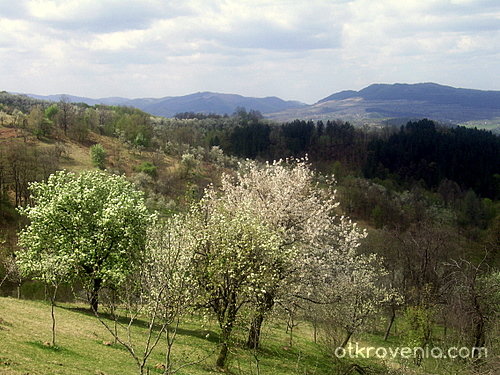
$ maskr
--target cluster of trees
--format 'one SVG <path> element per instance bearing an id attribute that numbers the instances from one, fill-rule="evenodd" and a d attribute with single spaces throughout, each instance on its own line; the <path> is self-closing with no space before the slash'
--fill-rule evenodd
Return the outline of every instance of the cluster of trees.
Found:
<path id="1" fill-rule="evenodd" d="M 5 93 L 0 99 L 6 113 L 17 114 L 10 119 L 14 126 L 25 128 L 42 137 L 53 135 L 58 130 L 79 141 L 84 141 L 90 131 L 109 136 L 117 137 L 138 148 L 151 147 L 170 153 L 181 155 L 197 147 L 208 149 L 214 146 L 220 147 L 225 154 L 237 157 L 272 161 L 282 158 L 308 156 L 313 165 L 327 171 L 335 161 L 369 179 L 391 179 L 408 187 L 421 183 L 425 188 L 436 190 L 444 179 L 457 183 L 462 191 L 470 189 L 483 198 L 498 199 L 499 186 L 500 144 L 499 137 L 487 131 L 457 127 L 440 126 L 429 120 L 411 122 L 400 128 L 385 128 L 381 130 L 355 127 L 347 122 L 337 121 L 318 122 L 298 120 L 282 124 L 275 124 L 265 120 L 259 112 L 239 108 L 232 117 L 207 114 L 183 113 L 172 119 L 154 118 L 139 110 L 125 107 L 93 106 L 71 104 L 63 97 L 59 103 L 52 104 Z"/>
<path id="2" fill-rule="evenodd" d="M 37 147 L 21 142 L 15 142 L 6 147 L 0 146 L 0 202 L 5 208 L 15 206 L 21 206 L 29 203 L 29 183 L 32 182 L 46 179 L 52 173 L 56 171 L 58 163 L 64 152 L 64 147 L 59 145 L 43 148 Z M 1 217 L 5 219 L 3 212 L 0 212 Z"/>
<path id="3" fill-rule="evenodd" d="M 44 101 L 32 98 L 25 95 L 17 95 L 11 94 L 3 90 L 0 94 L 0 110 L 5 112 L 12 113 L 17 111 L 24 113 L 30 112 L 31 108 L 37 105 L 46 105 L 49 103 Z"/>
<path id="4" fill-rule="evenodd" d="M 79 142 L 86 142 L 90 131 L 103 135 L 117 137 L 134 146 L 141 148 L 150 146 L 153 135 L 151 116 L 137 109 L 125 107 L 97 105 L 92 107 L 83 103 L 76 104 L 70 103 L 68 98 L 63 96 L 59 102 L 54 103 L 37 100 L 20 95 L 14 95 L 3 92 L 0 96 L 0 111 L 10 116 L 8 119 L 1 116 L 3 126 L 16 127 L 30 132 L 41 139 L 48 138 L 59 138 L 63 135 Z"/>
<path id="5" fill-rule="evenodd" d="M 235 325 L 246 321 L 249 326 L 248 347 L 258 348 L 262 325 L 277 305 L 296 317 L 301 309 L 328 306 L 345 329 L 343 341 L 344 346 L 350 337 L 382 303 L 396 295 L 384 282 L 385 273 L 376 256 L 359 253 L 358 248 L 366 233 L 345 217 L 336 213 L 338 204 L 332 190 L 320 188 L 313 173 L 304 161 L 289 164 L 278 162 L 263 166 L 253 163 L 245 164 L 235 176 L 224 175 L 220 188 L 210 187 L 199 202 L 194 202 L 187 212 L 163 219 L 148 214 L 142 195 L 123 177 L 96 171 L 76 175 L 62 171 L 50 176 L 47 181 L 31 184 L 33 202 L 21 211 L 31 222 L 19 235 L 20 250 L 15 254 L 22 275 L 42 280 L 53 287 L 53 307 L 57 288 L 63 282 L 79 282 L 87 292 L 92 311 L 99 317 L 97 296 L 105 290 L 114 295 L 113 301 L 130 310 L 129 316 L 147 316 L 154 339 L 148 339 L 142 358 L 137 348 L 119 332 L 100 319 L 119 342 L 125 346 L 134 358 L 141 374 L 145 371 L 147 359 L 163 334 L 169 335 L 167 341 L 170 351 L 178 322 L 184 312 L 201 309 L 215 317 L 220 327 L 220 348 L 216 363 L 218 367 L 225 367 Z M 165 370 L 172 371 L 172 362 L 166 358 Z M 346 311 L 355 311 L 352 320 L 343 316 Z M 55 344 L 55 313 L 52 339 Z"/>
<path id="6" fill-rule="evenodd" d="M 62 281 L 82 284 L 98 316 L 97 295 L 107 304 L 114 317 L 122 307 L 132 319 L 148 317 L 151 330 L 150 339 L 141 350 L 127 340 L 125 331 L 106 325 L 112 335 L 131 353 L 141 372 L 145 370 L 150 353 L 159 342 L 167 342 L 165 368 L 174 371 L 170 355 L 178 323 L 186 311 L 204 311 L 218 320 L 220 331 L 219 366 L 225 365 L 235 328 L 242 322 L 248 327 L 247 347 L 255 350 L 259 345 L 262 327 L 273 312 L 286 317 L 292 341 L 294 325 L 301 319 L 310 320 L 322 341 L 333 349 L 346 343 L 352 335 L 368 326 L 376 327 L 375 312 L 387 315 L 386 338 L 394 332 L 394 321 L 401 320 L 402 336 L 412 345 L 430 345 L 439 338 L 447 345 L 492 346 L 498 323 L 499 211 L 498 207 L 499 139 L 490 133 L 473 129 L 441 127 L 427 120 L 382 130 L 359 129 L 340 121 L 317 122 L 297 121 L 279 125 L 264 120 L 258 112 L 240 110 L 231 117 L 179 113 L 175 119 L 154 118 L 132 108 L 36 103 L 21 108 L 14 99 L 0 108 L 7 115 L 2 124 L 21 128 L 40 137 L 71 138 L 85 142 L 85 138 L 76 135 L 92 132 L 120 138 L 126 145 L 155 152 L 152 160 L 138 163 L 133 181 L 146 192 L 146 207 L 157 209 L 162 217 L 151 217 L 151 211 L 134 216 L 143 223 L 135 246 L 110 239 L 123 236 L 113 221 L 125 222 L 113 205 L 142 207 L 144 197 L 131 185 L 99 171 L 78 176 L 62 173 L 50 177 L 65 149 L 61 145 L 36 147 L 28 142 L 16 142 L 0 148 L 0 185 L 2 222 L 18 222 L 13 206 L 28 207 L 22 211 L 31 223 L 21 236 L 22 251 L 31 256 L 17 256 L 24 271 L 56 288 Z M 160 168 L 164 153 L 179 158 L 182 179 L 192 183 L 193 194 L 182 196 L 186 209 L 172 201 L 172 183 Z M 236 169 L 204 192 L 193 177 L 200 165 L 206 165 L 218 172 Z M 270 160 L 308 155 L 309 162 L 237 163 L 243 158 Z M 91 148 L 92 161 L 99 170 L 106 166 L 106 150 L 100 144 Z M 38 220 L 50 229 L 50 246 L 29 230 Z M 334 171 L 338 192 L 332 191 L 332 182 L 312 170 Z M 107 217 L 106 221 L 84 224 L 94 211 Z M 369 236 L 348 220 L 342 213 L 369 227 Z M 112 269 L 116 251 L 129 262 Z M 75 195 L 63 193 L 64 189 L 85 193 L 74 203 Z M 41 218 L 57 217 L 60 224 L 50 225 Z M 18 274 L 10 261 L 4 268 L 8 274 Z M 67 215 L 74 207 L 84 210 L 84 215 Z M 436 337 L 436 326 L 444 327 L 445 335 Z M 33 181 L 48 181 L 33 185 L 33 198 L 28 184 Z M 41 204 L 56 211 L 49 213 L 39 208 Z M 126 256 L 135 248 L 134 259 Z M 147 203 L 154 195 L 156 204 Z M 97 207 L 101 200 L 108 206 Z"/>
<path id="7" fill-rule="evenodd" d="M 463 193 L 470 189 L 483 198 L 498 199 L 499 190 L 500 138 L 489 131 L 456 127 L 441 126 L 429 120 L 411 122 L 400 128 L 385 128 L 381 130 L 355 127 L 347 122 L 338 121 L 316 122 L 300 120 L 282 124 L 273 124 L 252 112 L 240 111 L 232 117 L 218 119 L 214 118 L 162 121 L 156 137 L 170 143 L 175 139 L 178 147 L 185 145 L 206 147 L 219 146 L 226 154 L 238 157 L 271 161 L 283 158 L 308 156 L 314 166 L 330 172 L 335 161 L 348 170 L 369 179 L 390 179 L 408 189 L 418 184 L 425 188 L 436 191 L 444 180 L 453 181 Z"/>
<path id="8" fill-rule="evenodd" d="M 498 168 L 500 164 L 500 138 L 488 131 L 461 127 L 447 128 L 440 128 L 433 122 L 427 119 L 415 122 L 409 122 L 396 133 L 384 140 L 380 139 L 370 142 L 368 149 L 368 159 L 364 167 L 365 176 L 369 178 L 377 177 L 384 178 L 391 174 L 401 181 L 423 181 L 428 188 L 437 188 L 444 179 L 454 181 L 464 188 L 473 190 L 480 196 L 498 199 L 500 192 L 500 176 Z"/>

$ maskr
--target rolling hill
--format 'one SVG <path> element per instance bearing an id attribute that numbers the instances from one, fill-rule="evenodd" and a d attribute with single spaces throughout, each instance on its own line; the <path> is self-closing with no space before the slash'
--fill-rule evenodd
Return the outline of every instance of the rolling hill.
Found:
<path id="1" fill-rule="evenodd" d="M 277 120 L 288 120 L 294 118 L 304 118 L 313 120 L 336 118 L 354 121 L 380 121 L 388 119 L 411 119 L 426 118 L 451 123 L 465 123 L 471 121 L 491 121 L 500 123 L 500 91 L 487 91 L 457 88 L 430 83 L 421 83 L 417 84 L 373 84 L 359 91 L 342 91 L 331 95 L 310 106 L 286 110 L 278 113 L 269 114 L 268 117 Z"/>
<path id="2" fill-rule="evenodd" d="M 398 119 L 402 122 L 415 119 L 427 118 L 446 123 L 486 127 L 494 130 L 500 126 L 500 91 L 488 91 L 458 88 L 431 83 L 405 84 L 373 84 L 359 91 L 348 90 L 335 93 L 320 100 L 316 104 L 309 105 L 296 101 L 286 101 L 276 97 L 255 98 L 232 94 L 225 94 L 209 92 L 201 92 L 183 96 L 156 98 L 144 98 L 130 99 L 118 97 L 95 99 L 66 95 L 67 100 L 74 102 L 82 102 L 91 105 L 100 104 L 132 106 L 154 115 L 170 117 L 182 112 L 196 112 L 221 114 L 233 114 L 238 107 L 259 111 L 270 119 L 278 121 L 289 121 L 295 119 L 307 119 L 316 120 L 339 119 L 346 120 L 356 123 L 377 123 L 386 122 L 391 119 Z M 29 96 L 40 99 L 56 101 L 60 100 L 61 95 L 44 96 L 29 94 Z"/>
<path id="3" fill-rule="evenodd" d="M 172 117 L 178 113 L 184 112 L 213 113 L 221 115 L 227 114 L 230 115 L 239 107 L 243 107 L 249 110 L 255 110 L 263 113 L 267 113 L 283 111 L 292 108 L 298 108 L 306 106 L 306 105 L 297 101 L 286 101 L 276 97 L 257 98 L 251 97 L 246 97 L 234 94 L 225 94 L 209 92 L 201 92 L 183 96 L 156 98 L 145 98 L 129 99 L 118 97 L 113 97 L 97 99 L 66 95 L 53 95 L 45 96 L 32 94 L 28 94 L 28 96 L 39 99 L 53 101 L 58 101 L 64 96 L 68 101 L 78 103 L 85 103 L 89 105 L 94 105 L 98 104 L 130 106 L 137 108 L 157 116 Z"/>

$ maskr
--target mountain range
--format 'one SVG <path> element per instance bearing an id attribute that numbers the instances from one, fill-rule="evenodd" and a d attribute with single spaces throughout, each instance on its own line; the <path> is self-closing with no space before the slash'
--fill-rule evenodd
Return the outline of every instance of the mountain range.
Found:
<path id="1" fill-rule="evenodd" d="M 336 118 L 358 122 L 386 121 L 390 119 L 412 119 L 427 118 L 447 123 L 462 123 L 477 121 L 500 123 L 500 91 L 488 91 L 457 88 L 431 83 L 421 83 L 417 84 L 373 84 L 359 91 L 342 91 L 331 95 L 310 106 L 282 111 L 268 116 L 276 120 L 285 120 L 291 118 L 323 119 Z"/>
<path id="2" fill-rule="evenodd" d="M 224 114 L 233 114 L 238 107 L 259 111 L 268 118 L 279 121 L 286 121 L 294 119 L 341 119 L 361 123 L 386 121 L 390 119 L 409 119 L 426 118 L 451 123 L 459 123 L 474 122 L 496 124 L 500 124 L 500 91 L 488 91 L 458 88 L 431 83 L 405 84 L 373 84 L 359 91 L 348 90 L 335 93 L 320 100 L 316 104 L 309 105 L 296 101 L 287 101 L 276 97 L 256 98 L 232 94 L 224 94 L 209 92 L 203 92 L 182 96 L 158 98 L 146 98 L 130 99 L 118 97 L 95 99 L 65 95 L 70 102 L 82 102 L 91 105 L 99 104 L 132 106 L 154 115 L 170 117 L 182 112 L 194 112 Z M 28 96 L 46 100 L 59 101 L 62 95 L 44 96 L 28 94 Z"/>
<path id="3" fill-rule="evenodd" d="M 209 92 L 200 92 L 183 96 L 178 96 L 158 98 L 144 98 L 130 99 L 119 97 L 112 97 L 96 99 L 67 95 L 51 95 L 47 96 L 28 94 L 28 96 L 39 99 L 53 101 L 59 101 L 63 96 L 71 102 L 78 103 L 85 103 L 89 105 L 94 105 L 99 104 L 129 106 L 137 108 L 157 116 L 172 117 L 179 113 L 185 112 L 206 113 L 212 113 L 222 115 L 226 114 L 231 115 L 239 107 L 257 111 L 264 113 L 269 113 L 283 111 L 293 108 L 300 108 L 308 105 L 297 101 L 286 101 L 276 97 L 268 97 L 262 98 L 246 97 L 234 94 L 225 94 Z"/>

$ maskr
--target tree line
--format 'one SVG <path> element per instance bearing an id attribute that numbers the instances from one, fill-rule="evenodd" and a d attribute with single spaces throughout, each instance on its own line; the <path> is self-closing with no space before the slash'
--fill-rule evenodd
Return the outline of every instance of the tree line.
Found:
<path id="1" fill-rule="evenodd" d="M 442 127 L 427 120 L 412 122 L 400 128 L 361 129 L 341 121 L 313 122 L 299 120 L 284 124 L 269 123 L 259 113 L 240 110 L 232 117 L 183 115 L 172 119 L 153 117 L 131 108 L 75 105 L 37 103 L 24 114 L 3 106 L 6 124 L 47 140 L 88 142 L 78 135 L 92 132 L 121 139 L 129 147 L 177 157 L 184 168 L 181 179 L 192 182 L 199 165 L 227 172 L 214 179 L 215 186 L 184 199 L 185 204 L 172 212 L 160 198 L 155 205 L 160 217 L 151 217 L 151 208 L 135 217 L 144 219 L 138 246 L 128 246 L 110 238 L 120 238 L 120 227 L 112 222 L 126 222 L 114 205 L 142 207 L 143 196 L 125 182 L 114 185 L 115 178 L 104 172 L 89 175 L 87 183 L 72 174 L 53 175 L 63 148 L 57 144 L 39 149 L 26 141 L 3 149 L 0 169 L 4 222 L 19 220 L 13 206 L 25 207 L 23 216 L 32 223 L 39 219 L 50 235 L 64 234 L 52 241 L 61 247 L 33 244 L 28 235 L 20 243 L 24 251 L 33 251 L 36 267 L 26 266 L 26 273 L 41 279 L 55 290 L 62 281 L 81 284 L 99 318 L 98 300 L 118 319 L 118 311 L 124 307 L 134 319 L 146 312 L 152 328 L 161 320 L 159 336 L 169 335 L 167 351 L 173 347 L 178 318 L 188 311 L 204 311 L 218 321 L 220 338 L 218 366 L 223 367 L 231 347 L 235 326 L 247 326 L 247 347 L 258 349 L 262 328 L 273 313 L 286 320 L 293 344 L 293 327 L 302 319 L 309 321 L 330 350 L 347 343 L 356 333 L 372 329 L 384 316 L 386 338 L 394 333 L 394 321 L 401 321 L 400 335 L 409 343 L 428 346 L 438 338 L 449 344 L 493 346 L 498 308 L 499 225 L 498 204 L 498 137 L 484 131 Z M 151 191 L 168 196 L 168 180 L 160 172 L 159 156 L 141 165 L 133 178 L 151 198 Z M 127 333 L 108 326 L 144 372 L 152 346 L 139 350 L 122 337 Z M 98 169 L 106 168 L 105 151 L 100 144 L 92 148 L 92 160 Z M 91 195 L 75 204 L 70 191 L 84 191 Z M 82 222 L 93 212 L 103 220 L 104 234 L 99 222 Z M 85 215 L 68 215 L 64 206 L 85 209 Z M 271 160 L 307 156 L 308 161 L 275 162 Z M 129 262 L 114 264 L 117 248 Z M 38 207 L 45 202 L 53 211 L 44 215 Z M 36 124 L 46 126 L 49 133 L 39 134 Z M 367 233 L 346 218 L 363 223 Z M 444 327 L 444 338 L 436 334 L 436 327 Z M 51 216 L 61 218 L 55 224 L 47 221 Z M 4 270 L 16 274 L 10 262 Z M 137 252 L 125 257 L 127 247 Z M 332 171 L 337 182 L 334 187 L 330 178 Z M 121 198 L 105 199 L 106 193 Z M 29 188 L 30 181 L 43 181 Z M 109 204 L 107 208 L 99 207 L 98 202 Z M 98 194 L 91 186 L 103 188 Z"/>

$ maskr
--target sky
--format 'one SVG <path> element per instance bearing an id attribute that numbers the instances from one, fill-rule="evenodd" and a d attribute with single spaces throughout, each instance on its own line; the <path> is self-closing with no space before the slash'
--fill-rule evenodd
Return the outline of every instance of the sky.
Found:
<path id="1" fill-rule="evenodd" d="M 62 93 L 95 98 L 118 96 L 131 98 L 175 96 L 204 91 L 238 94 L 257 97 L 276 96 L 289 100 L 297 100 L 311 104 L 335 92 L 351 89 L 358 90 L 373 83 L 405 83 L 432 82 L 459 87 L 493 90 L 500 90 L 500 0 L 156 0 L 0 0 L 0 90 L 46 95 Z"/>

